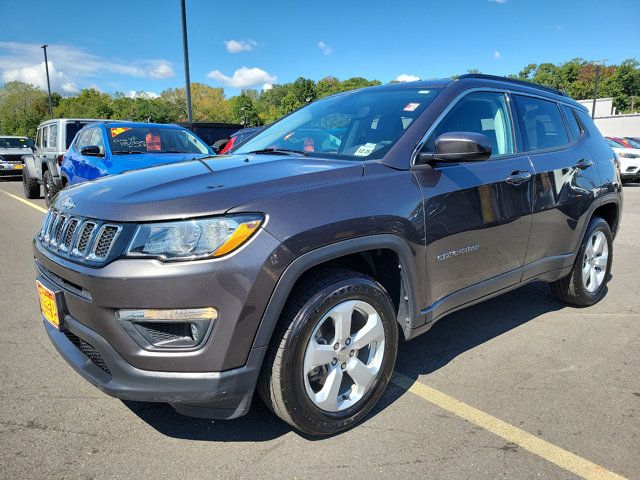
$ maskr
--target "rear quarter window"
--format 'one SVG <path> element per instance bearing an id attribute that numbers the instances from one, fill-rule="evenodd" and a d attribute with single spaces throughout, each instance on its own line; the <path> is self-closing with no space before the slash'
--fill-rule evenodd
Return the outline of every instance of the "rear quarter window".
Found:
<path id="1" fill-rule="evenodd" d="M 552 101 L 544 100 L 539 98 L 520 95 L 514 95 L 517 113 L 524 145 L 525 151 L 541 150 L 561 147 L 569 143 L 569 138 L 557 103 Z"/>
<path id="2" fill-rule="evenodd" d="M 561 109 L 562 108 L 572 139 L 578 139 L 583 133 L 582 129 L 575 116 L 574 109 L 566 105 L 562 105 Z"/>

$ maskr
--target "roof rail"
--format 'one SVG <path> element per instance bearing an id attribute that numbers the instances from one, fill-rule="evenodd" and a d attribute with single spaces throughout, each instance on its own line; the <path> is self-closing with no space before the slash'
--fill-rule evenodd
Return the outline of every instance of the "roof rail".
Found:
<path id="1" fill-rule="evenodd" d="M 545 86 L 535 83 L 527 81 L 505 77 L 493 75 L 483 74 L 464 74 L 457 77 L 458 79 L 471 78 L 483 79 L 500 81 L 505 82 L 512 83 L 533 88 L 542 90 L 566 97 L 569 97 L 569 95 L 562 91 L 557 89 Z"/>

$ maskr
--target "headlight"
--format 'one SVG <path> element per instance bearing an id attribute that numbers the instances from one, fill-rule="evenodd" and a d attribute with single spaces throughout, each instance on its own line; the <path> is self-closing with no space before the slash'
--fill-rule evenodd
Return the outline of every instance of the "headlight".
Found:
<path id="1" fill-rule="evenodd" d="M 136 232 L 127 252 L 128 256 L 135 256 L 154 257 L 169 261 L 201 259 L 221 256 L 231 252 L 246 242 L 262 224 L 264 218 L 259 215 L 242 215 L 196 220 L 146 224 L 138 226 Z"/>
<path id="2" fill-rule="evenodd" d="M 622 152 L 618 154 L 620 157 L 627 158 L 631 159 L 640 158 L 640 155 L 628 153 Z"/>

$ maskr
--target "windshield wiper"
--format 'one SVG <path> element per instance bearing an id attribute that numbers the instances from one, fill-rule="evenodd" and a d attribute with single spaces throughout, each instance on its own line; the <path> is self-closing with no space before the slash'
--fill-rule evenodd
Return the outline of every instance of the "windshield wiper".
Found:
<path id="1" fill-rule="evenodd" d="M 269 148 L 261 149 L 248 152 L 246 153 L 251 154 L 296 154 L 306 156 L 308 156 L 308 152 L 291 149 L 279 148 L 271 147 Z"/>

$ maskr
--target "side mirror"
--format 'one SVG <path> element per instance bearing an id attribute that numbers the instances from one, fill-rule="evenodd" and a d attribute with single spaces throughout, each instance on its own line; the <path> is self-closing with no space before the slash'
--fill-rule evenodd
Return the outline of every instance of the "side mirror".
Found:
<path id="1" fill-rule="evenodd" d="M 33 149 L 31 150 L 35 149 L 35 141 L 32 139 L 27 139 L 26 144 L 27 147 Z"/>
<path id="2" fill-rule="evenodd" d="M 101 150 L 99 146 L 86 146 L 81 149 L 80 154 L 86 156 L 92 156 L 101 157 L 105 155 L 101 153 Z"/>
<path id="3" fill-rule="evenodd" d="M 455 162 L 480 161 L 490 158 L 492 151 L 491 141 L 483 134 L 471 132 L 448 132 L 441 135 L 436 139 L 435 146 L 435 153 L 422 152 L 418 156 L 419 163 L 427 163 L 433 161 Z"/>

